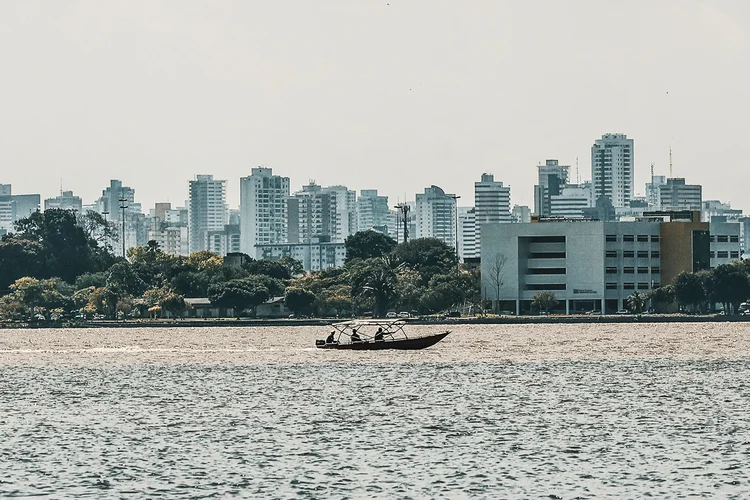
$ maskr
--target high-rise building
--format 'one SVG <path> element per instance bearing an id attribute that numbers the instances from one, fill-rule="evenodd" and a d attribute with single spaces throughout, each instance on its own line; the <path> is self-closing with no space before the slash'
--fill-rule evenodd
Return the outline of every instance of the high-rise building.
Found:
<path id="1" fill-rule="evenodd" d="M 538 165 L 538 183 L 534 187 L 534 214 L 543 217 L 550 215 L 551 196 L 559 195 L 563 186 L 568 183 L 570 166 L 560 165 L 558 159 L 547 159 L 544 165 Z"/>
<path id="2" fill-rule="evenodd" d="M 189 248 L 190 253 L 208 249 L 208 231 L 222 231 L 228 220 L 226 200 L 226 180 L 215 180 L 212 175 L 197 175 L 195 180 L 189 181 L 189 204 L 188 208 Z"/>
<path id="3" fill-rule="evenodd" d="M 189 255 L 188 241 L 188 220 L 186 208 L 181 208 L 171 209 L 171 203 L 166 202 L 155 204 L 155 208 L 151 210 L 148 219 L 148 240 L 156 241 L 160 250 L 168 254 L 185 256 Z"/>
<path id="4" fill-rule="evenodd" d="M 475 245 L 476 252 L 478 257 L 480 242 L 481 226 L 484 224 L 498 222 L 505 222 L 509 223 L 513 221 L 510 211 L 510 186 L 504 186 L 502 182 L 494 180 L 494 176 L 491 174 L 483 173 L 480 181 L 474 183 L 474 192 L 475 202 L 474 217 L 476 222 L 475 235 L 476 240 Z"/>
<path id="5" fill-rule="evenodd" d="M 591 149 L 592 182 L 594 187 L 595 201 L 607 196 L 615 208 L 628 207 L 634 193 L 633 187 L 634 165 L 634 141 L 623 134 L 610 134 L 603 135 L 601 139 L 597 139 Z"/>
<path id="6" fill-rule="evenodd" d="M 72 191 L 63 191 L 58 197 L 45 199 L 44 204 L 44 210 L 56 209 L 73 210 L 79 213 L 82 213 L 82 201 L 80 197 L 74 196 Z"/>
<path id="7" fill-rule="evenodd" d="M 135 190 L 122 184 L 121 180 L 111 180 L 109 186 L 102 191 L 102 195 L 96 202 L 96 211 L 103 215 L 105 219 L 115 225 L 115 233 L 108 243 L 112 246 L 112 250 L 115 255 L 122 256 L 123 238 L 125 243 L 125 250 L 133 247 L 146 245 L 148 238 L 148 225 L 142 212 L 140 203 L 135 203 Z M 123 214 L 125 222 L 123 234 Z"/>
<path id="8" fill-rule="evenodd" d="M 286 243 L 288 239 L 288 201 L 290 194 L 290 182 L 288 177 L 273 175 L 271 168 L 258 167 L 251 170 L 251 175 L 240 179 L 240 247 L 242 252 L 254 258 L 258 256 L 256 245 L 264 245 Z"/>
<path id="9" fill-rule="evenodd" d="M 303 187 L 302 190 L 294 193 L 288 200 L 288 243 L 309 243 L 315 238 L 321 242 L 334 242 L 335 238 L 339 237 L 337 221 L 338 215 L 336 194 L 326 191 L 320 186 L 313 182 Z"/>
<path id="10" fill-rule="evenodd" d="M 395 235 L 396 229 L 393 225 L 390 213 L 387 196 L 378 195 L 377 189 L 361 190 L 360 195 L 357 201 L 357 220 L 358 230 L 365 230 L 374 228 L 392 237 Z"/>
<path id="11" fill-rule="evenodd" d="M 687 185 L 684 178 L 668 178 L 665 184 L 659 186 L 660 209 L 665 211 L 682 210 L 701 210 L 702 206 L 702 185 Z"/>
<path id="12" fill-rule="evenodd" d="M 479 234 L 476 219 L 476 212 L 474 207 L 458 207 L 459 239 L 459 257 L 464 263 L 468 259 L 475 259 L 480 257 L 480 253 L 478 244 Z"/>
<path id="13" fill-rule="evenodd" d="M 345 186 L 338 185 L 322 188 L 322 192 L 328 193 L 335 197 L 336 213 L 336 224 L 332 236 L 331 241 L 336 242 L 343 242 L 349 236 L 357 232 L 356 192 L 357 191 L 350 190 Z"/>
<path id="14" fill-rule="evenodd" d="M 654 210 L 661 210 L 660 201 L 660 186 L 665 185 L 666 183 L 666 176 L 658 175 L 652 175 L 650 183 L 646 183 L 646 200 L 650 208 Z"/>
<path id="15" fill-rule="evenodd" d="M 531 210 L 529 206 L 514 205 L 512 211 L 513 223 L 531 223 Z"/>
<path id="16" fill-rule="evenodd" d="M 456 195 L 447 194 L 440 187 L 433 185 L 425 189 L 423 193 L 416 195 L 415 211 L 416 217 L 416 238 L 436 238 L 455 248 L 456 240 Z"/>

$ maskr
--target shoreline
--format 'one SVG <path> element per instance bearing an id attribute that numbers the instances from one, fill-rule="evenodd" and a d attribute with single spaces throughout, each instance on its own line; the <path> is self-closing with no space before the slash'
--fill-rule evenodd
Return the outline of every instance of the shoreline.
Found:
<path id="1" fill-rule="evenodd" d="M 543 324 L 624 324 L 657 323 L 737 323 L 750 322 L 750 316 L 692 315 L 648 314 L 644 315 L 603 315 L 515 316 L 472 317 L 458 318 L 415 318 L 407 320 L 410 325 L 457 325 L 526 324 L 532 325 Z M 69 322 L 10 323 L 0 323 L 0 329 L 79 329 L 102 328 L 163 328 L 218 327 L 273 327 L 324 326 L 347 320 L 338 318 L 320 318 L 298 319 L 281 318 L 277 319 L 194 319 L 172 320 L 161 319 L 97 320 Z M 356 318 L 356 320 L 366 320 L 371 318 Z"/>

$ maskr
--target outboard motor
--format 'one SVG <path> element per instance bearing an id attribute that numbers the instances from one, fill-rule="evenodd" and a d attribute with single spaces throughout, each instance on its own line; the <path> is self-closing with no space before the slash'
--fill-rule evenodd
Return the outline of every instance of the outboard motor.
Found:
<path id="1" fill-rule="evenodd" d="M 322 346 L 326 345 L 326 344 L 325 340 L 317 339 L 315 345 L 318 346 Z"/>

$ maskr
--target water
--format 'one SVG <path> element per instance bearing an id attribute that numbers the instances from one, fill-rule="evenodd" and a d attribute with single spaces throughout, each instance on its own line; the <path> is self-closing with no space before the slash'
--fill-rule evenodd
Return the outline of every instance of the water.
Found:
<path id="1" fill-rule="evenodd" d="M 602 498 L 667 497 L 748 498 L 750 494 L 750 348 L 750 324 L 641 325 L 461 326 L 436 347 L 420 352 L 335 352 L 309 348 L 322 333 L 313 328 L 24 331 L 0 331 L 0 497 L 35 496 L 97 498 L 372 498 Z"/>

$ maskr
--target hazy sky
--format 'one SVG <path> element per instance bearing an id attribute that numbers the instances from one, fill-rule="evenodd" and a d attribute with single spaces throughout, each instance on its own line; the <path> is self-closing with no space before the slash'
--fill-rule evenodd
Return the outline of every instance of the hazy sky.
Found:
<path id="1" fill-rule="evenodd" d="M 115 177 L 134 188 L 145 209 L 161 200 L 181 204 L 187 195 L 187 181 L 202 172 L 228 181 L 228 201 L 232 207 L 239 203 L 239 178 L 260 164 L 290 177 L 295 191 L 312 178 L 322 185 L 343 184 L 355 189 L 377 188 L 394 202 L 434 184 L 462 196 L 462 206 L 473 202 L 473 183 L 486 171 L 511 186 L 512 203 L 532 205 L 537 163 L 551 157 L 573 166 L 579 157 L 581 179 L 590 179 L 590 146 L 605 132 L 622 132 L 635 140 L 636 193 L 643 193 L 652 161 L 657 173 L 668 174 L 669 146 L 673 147 L 674 175 L 704 185 L 704 199 L 719 199 L 750 212 L 750 126 L 750 2 L 685 0 L 569 1 L 318 0 L 314 1 L 0 0 L 0 183 L 12 183 L 14 193 L 40 192 L 43 198 L 58 194 L 61 182 L 90 204 Z"/>

